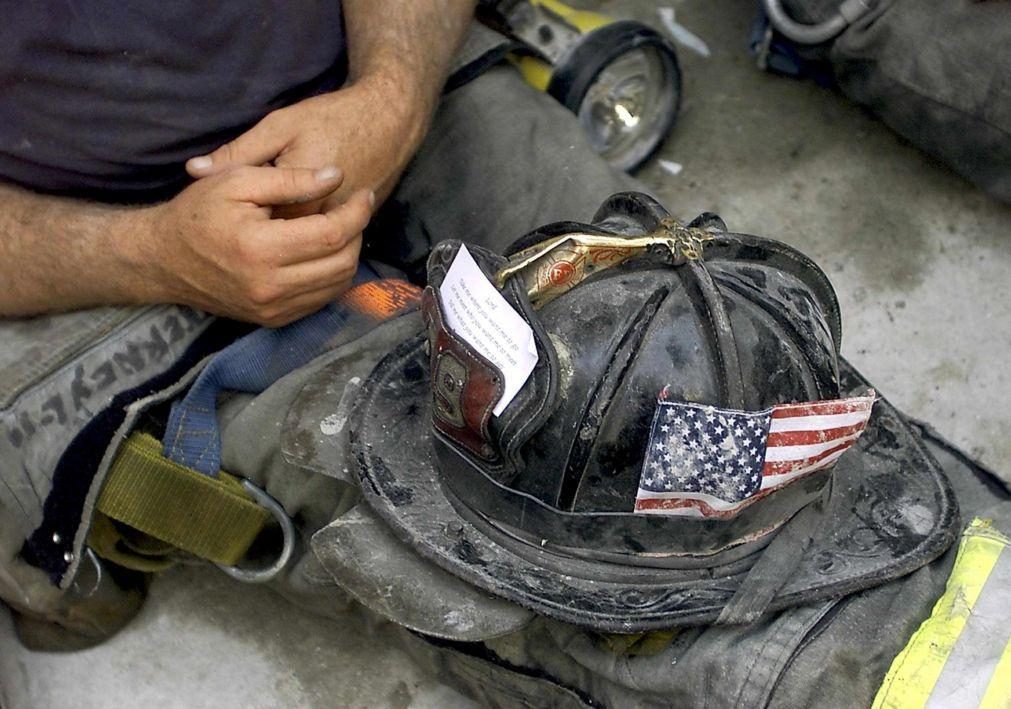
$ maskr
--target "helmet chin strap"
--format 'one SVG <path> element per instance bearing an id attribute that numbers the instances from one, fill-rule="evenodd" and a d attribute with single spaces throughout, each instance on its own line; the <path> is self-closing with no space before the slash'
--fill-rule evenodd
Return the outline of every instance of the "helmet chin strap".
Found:
<path id="1" fill-rule="evenodd" d="M 833 479 L 829 478 L 819 499 L 803 508 L 781 529 L 746 575 L 742 583 L 718 616 L 716 623 L 726 625 L 751 624 L 758 620 L 768 609 L 772 601 L 791 578 L 827 516 L 827 510 L 833 486 Z"/>

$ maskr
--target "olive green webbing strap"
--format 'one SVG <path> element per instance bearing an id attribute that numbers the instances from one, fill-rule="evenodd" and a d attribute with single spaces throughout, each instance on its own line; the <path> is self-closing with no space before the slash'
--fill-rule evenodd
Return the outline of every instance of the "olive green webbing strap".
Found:
<path id="1" fill-rule="evenodd" d="M 249 498 L 238 479 L 223 471 L 214 479 L 163 457 L 161 443 L 148 434 L 134 433 L 123 443 L 107 476 L 96 507 L 98 514 L 89 541 L 99 555 L 118 555 L 122 558 L 112 560 L 133 568 L 149 566 L 139 570 L 154 570 L 165 561 L 152 554 L 146 563 L 144 550 L 128 543 L 126 554 L 121 548 L 124 538 L 118 538 L 109 519 L 151 536 L 158 542 L 182 551 L 222 565 L 235 565 L 245 554 L 257 536 L 271 518 L 270 512 Z"/>

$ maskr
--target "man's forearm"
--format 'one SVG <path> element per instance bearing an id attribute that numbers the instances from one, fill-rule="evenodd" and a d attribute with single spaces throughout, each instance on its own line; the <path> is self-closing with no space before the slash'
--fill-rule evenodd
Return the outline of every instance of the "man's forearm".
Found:
<path id="1" fill-rule="evenodd" d="M 424 138 L 455 53 L 465 35 L 476 4 L 475 0 L 343 0 L 349 71 L 348 82 L 338 91 L 312 97 L 273 111 L 246 132 L 207 155 L 193 157 L 186 165 L 191 177 L 202 179 L 239 167 L 272 164 L 284 167 L 320 168 L 331 163 L 345 170 L 345 182 L 329 201 L 281 210 L 280 216 L 302 215 L 325 209 L 348 198 L 356 190 L 372 190 L 380 203 L 388 196 Z"/>
<path id="2" fill-rule="evenodd" d="M 208 156 L 194 158 L 191 174 L 200 179 L 167 204 L 132 209 L 40 195 L 0 183 L 0 318 L 105 304 L 175 302 L 270 325 L 310 312 L 343 287 L 343 261 L 370 215 L 373 190 L 380 199 L 388 193 L 423 138 L 452 61 L 473 13 L 475 0 L 343 0 L 349 60 L 349 88 L 276 110 L 248 132 Z M 267 221 L 271 208 L 289 208 L 310 193 L 304 231 L 331 230 L 328 249 L 300 254 L 299 268 L 284 261 L 285 230 L 297 227 L 288 220 Z M 296 195 L 279 194 L 272 181 L 295 183 L 287 173 L 246 173 L 239 177 L 226 177 L 235 167 L 266 164 L 307 169 L 301 179 L 312 181 L 312 171 L 335 166 L 345 168 L 344 189 L 335 192 L 341 178 L 326 177 Z M 261 186 L 251 198 L 245 180 Z M 310 220 L 315 211 L 328 218 Z"/>
<path id="3" fill-rule="evenodd" d="M 465 34 L 476 5 L 476 0 L 344 0 L 343 5 L 348 45 L 350 78 L 352 82 L 377 77 L 396 82 L 404 100 L 400 106 L 391 106 L 392 110 L 418 111 L 419 130 L 423 133 L 450 69 L 452 59 Z"/>
<path id="4" fill-rule="evenodd" d="M 364 190 L 323 213 L 295 219 L 270 219 L 273 207 L 327 198 L 341 185 L 342 175 L 335 166 L 323 168 L 240 167 L 192 184 L 168 201 L 143 207 L 116 207 L 42 195 L 0 184 L 0 319 L 101 305 L 179 303 L 229 317 L 270 326 L 280 326 L 315 311 L 338 296 L 348 286 L 355 271 L 359 238 L 372 213 L 372 195 Z"/>
<path id="5" fill-rule="evenodd" d="M 143 300 L 143 284 L 131 264 L 129 241 L 140 220 L 140 209 L 99 205 L 77 200 L 37 194 L 12 186 L 0 184 L 0 317 L 13 317 L 106 304 L 123 304 Z"/>

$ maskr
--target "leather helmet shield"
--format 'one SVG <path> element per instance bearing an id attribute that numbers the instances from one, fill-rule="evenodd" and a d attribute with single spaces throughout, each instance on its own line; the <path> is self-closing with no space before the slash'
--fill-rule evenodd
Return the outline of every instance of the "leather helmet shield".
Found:
<path id="1" fill-rule="evenodd" d="M 745 235 L 723 234 L 705 252 L 705 264 L 666 265 L 647 257 L 595 275 L 534 313 L 514 277 L 503 292 L 532 325 L 542 359 L 527 385 L 501 417 L 475 418 L 470 432 L 489 447 L 459 445 L 445 428 L 433 433 L 431 366 L 424 335 L 405 343 L 379 364 L 366 383 L 351 433 L 367 499 L 403 540 L 437 564 L 478 586 L 547 615 L 604 631 L 625 632 L 711 621 L 731 599 L 775 531 L 788 526 L 796 511 L 822 499 L 824 520 L 803 556 L 767 607 L 773 609 L 854 591 L 910 572 L 941 552 L 950 543 L 956 513 L 947 483 L 893 408 L 879 400 L 866 433 L 835 467 L 833 486 L 829 474 L 813 475 L 753 505 L 732 520 L 691 520 L 630 514 L 650 415 L 663 385 L 685 400 L 753 409 L 782 401 L 830 398 L 839 395 L 834 343 L 838 322 L 834 298 L 822 273 L 788 247 Z M 653 201 L 620 194 L 609 201 L 611 212 L 596 225 L 556 225 L 540 230 L 538 236 L 573 229 L 634 233 L 648 230 L 660 209 Z M 429 275 L 437 286 L 458 245 L 448 245 L 434 252 Z M 727 340 L 714 331 L 712 319 L 721 317 L 739 360 L 726 365 Z M 490 276 L 505 262 L 500 257 L 475 251 L 475 257 Z M 713 316 L 713 292 L 720 298 L 721 312 Z M 851 388 L 860 380 L 850 370 Z"/>

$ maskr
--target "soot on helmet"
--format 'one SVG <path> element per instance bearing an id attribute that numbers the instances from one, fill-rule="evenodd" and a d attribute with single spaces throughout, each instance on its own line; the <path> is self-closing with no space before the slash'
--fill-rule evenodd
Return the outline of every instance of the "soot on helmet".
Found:
<path id="1" fill-rule="evenodd" d="M 608 632 L 632 632 L 708 621 L 745 622 L 763 612 L 874 585 L 912 569 L 950 542 L 954 506 L 942 475 L 894 411 L 866 386 L 842 388 L 838 351 L 840 324 L 836 297 L 824 273 L 802 253 L 778 241 L 729 232 L 720 218 L 706 213 L 687 225 L 679 223 L 651 197 L 625 192 L 608 198 L 591 223 L 558 222 L 520 238 L 505 257 L 468 246 L 477 268 L 528 327 L 538 356 L 526 381 L 502 409 L 503 371 L 449 324 L 441 288 L 464 245 L 445 241 L 432 250 L 422 308 L 425 331 L 384 357 L 365 383 L 350 429 L 367 501 L 422 556 L 475 585 L 547 615 Z M 820 425 L 812 441 L 798 418 Z"/>
<path id="2" fill-rule="evenodd" d="M 513 248 L 512 258 L 496 274 L 503 288 L 521 290 L 528 312 L 523 313 L 544 356 L 521 393 L 498 417 L 488 415 L 497 400 L 494 382 L 501 375 L 448 328 L 442 311 L 439 285 L 453 250 L 439 250 L 430 262 L 430 294 L 423 300 L 433 351 L 432 376 L 435 383 L 448 374 L 462 384 L 456 388 L 457 402 L 447 407 L 445 396 L 434 397 L 435 448 L 446 486 L 466 510 L 481 510 L 481 519 L 500 533 L 538 544 L 542 538 L 572 554 L 602 560 L 635 559 L 637 565 L 679 567 L 722 553 L 729 558 L 754 547 L 804 506 L 816 499 L 830 476 L 826 469 L 766 496 L 761 502 L 738 511 L 726 524 L 712 525 L 708 515 L 700 519 L 648 517 L 635 508 L 648 447 L 665 443 L 653 435 L 659 397 L 699 405 L 699 417 L 763 411 L 783 402 L 811 402 L 838 398 L 836 353 L 830 322 L 835 316 L 835 304 L 822 276 L 784 247 L 778 261 L 747 257 L 749 245 L 706 230 L 698 224 L 683 226 L 649 208 L 659 206 L 644 200 L 639 204 L 639 236 L 620 232 L 627 225 L 609 222 L 608 212 L 621 204 L 605 205 L 594 225 L 556 225 L 527 236 Z M 616 210 L 610 220 L 627 219 L 630 215 Z M 723 439 L 709 443 L 739 446 Z"/>

